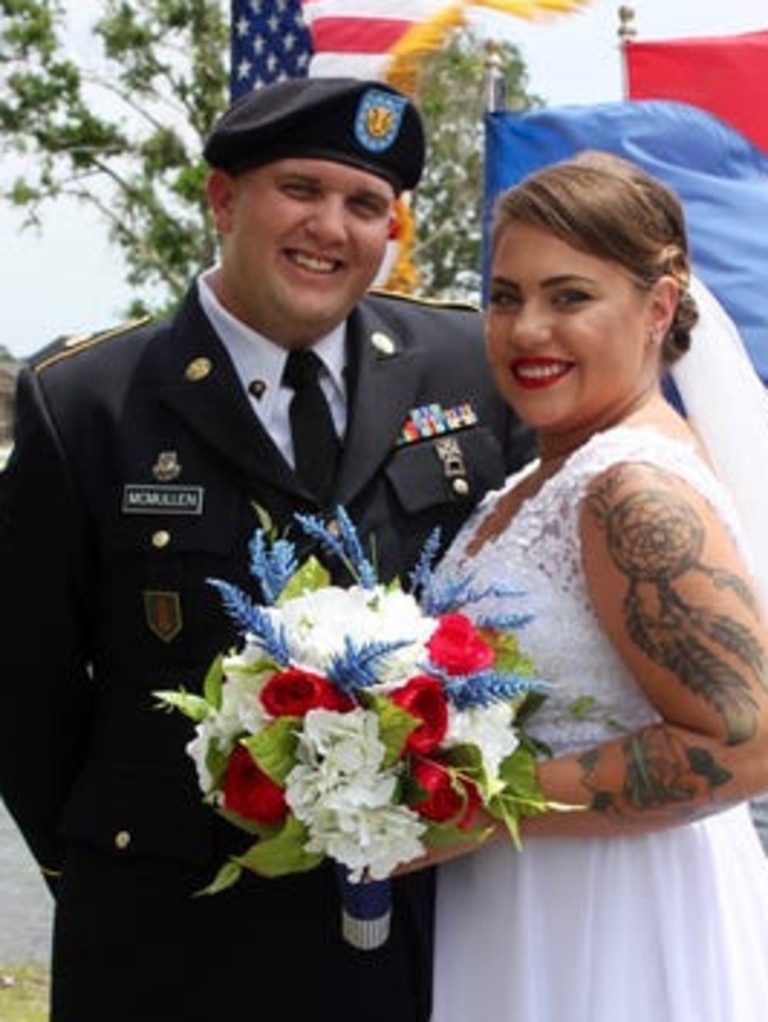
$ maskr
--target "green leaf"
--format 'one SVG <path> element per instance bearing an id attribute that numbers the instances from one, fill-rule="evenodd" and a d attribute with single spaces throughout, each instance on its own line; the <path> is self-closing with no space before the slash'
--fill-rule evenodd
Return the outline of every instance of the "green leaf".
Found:
<path id="1" fill-rule="evenodd" d="M 308 836 L 305 826 L 290 815 L 280 832 L 273 836 L 255 844 L 243 855 L 236 858 L 238 864 L 263 876 L 274 877 L 309 871 L 317 867 L 323 860 L 324 856 L 318 853 L 308 853 L 304 849 Z"/>
<path id="2" fill-rule="evenodd" d="M 240 830 L 260 838 L 267 838 L 272 836 L 276 830 L 275 825 L 269 825 L 261 824 L 251 819 L 246 818 L 221 806 L 215 806 L 216 812 L 224 819 Z"/>
<path id="3" fill-rule="evenodd" d="M 379 723 L 379 733 L 386 750 L 384 762 L 384 767 L 391 767 L 401 758 L 409 735 L 419 726 L 420 721 L 416 717 L 388 699 L 370 692 L 362 692 L 361 701 L 364 706 L 372 710 L 377 714 Z"/>
<path id="4" fill-rule="evenodd" d="M 211 664 L 206 674 L 203 684 L 203 693 L 208 703 L 216 710 L 221 709 L 222 693 L 222 687 L 224 676 L 223 664 L 224 658 L 222 654 L 218 654 Z"/>
<path id="5" fill-rule="evenodd" d="M 296 748 L 298 743 L 298 733 L 303 725 L 300 717 L 280 717 L 257 734 L 244 738 L 242 742 L 258 765 L 276 784 L 283 786 L 286 778 L 295 763 Z"/>
<path id="6" fill-rule="evenodd" d="M 473 844 L 486 839 L 493 831 L 492 827 L 460 829 L 455 823 L 442 823 L 430 822 L 422 841 L 429 848 L 439 848 L 462 843 Z"/>
<path id="7" fill-rule="evenodd" d="M 258 527 L 268 536 L 275 536 L 275 527 L 272 519 L 267 509 L 257 502 L 253 502 L 252 505 L 258 521 Z"/>
<path id="8" fill-rule="evenodd" d="M 218 871 L 213 881 L 207 886 L 196 893 L 196 896 L 217 894 L 227 889 L 235 884 L 241 876 L 242 868 L 235 860 L 228 860 Z"/>
<path id="9" fill-rule="evenodd" d="M 331 583 L 331 577 L 329 572 L 316 557 L 311 556 L 303 562 L 284 587 L 275 605 L 280 606 L 289 600 L 300 596 L 307 592 L 314 592 L 320 589 L 328 587 Z"/>
<path id="10" fill-rule="evenodd" d="M 159 703 L 159 708 L 180 710 L 185 715 L 197 723 L 203 720 L 211 713 L 211 708 L 206 699 L 198 695 L 179 690 L 159 690 L 152 693 Z"/>
<path id="11" fill-rule="evenodd" d="M 568 707 L 568 711 L 574 718 L 581 718 L 586 716 L 598 706 L 597 701 L 593 696 L 583 695 L 572 700 Z"/>
<path id="12" fill-rule="evenodd" d="M 499 775 L 506 789 L 529 799 L 542 801 L 543 796 L 537 775 L 537 766 L 535 757 L 523 747 L 519 746 L 509 755 L 505 758 L 500 767 Z"/>

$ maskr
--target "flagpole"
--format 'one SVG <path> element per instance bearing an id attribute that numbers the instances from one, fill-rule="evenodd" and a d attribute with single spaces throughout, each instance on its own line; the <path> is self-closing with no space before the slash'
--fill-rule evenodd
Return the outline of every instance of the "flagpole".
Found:
<path id="1" fill-rule="evenodd" d="M 628 99 L 628 89 L 626 47 L 629 41 L 636 36 L 637 32 L 635 21 L 635 9 L 627 5 L 621 5 L 618 9 L 619 27 L 617 31 L 621 56 L 622 90 L 623 98 Z"/>
<path id="2" fill-rule="evenodd" d="M 502 112 L 506 107 L 506 92 L 502 61 L 499 44 L 492 40 L 488 40 L 485 45 L 486 56 L 484 66 L 483 102 L 485 113 Z"/>

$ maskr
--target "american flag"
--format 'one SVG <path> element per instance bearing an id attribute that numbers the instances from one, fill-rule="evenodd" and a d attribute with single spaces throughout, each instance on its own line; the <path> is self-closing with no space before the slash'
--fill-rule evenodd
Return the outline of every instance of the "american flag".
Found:
<path id="1" fill-rule="evenodd" d="M 230 93 L 232 99 L 261 86 L 288 78 L 304 77 L 308 74 L 312 49 L 311 36 L 303 19 L 300 0 L 231 0 L 231 34 Z"/>
<path id="2" fill-rule="evenodd" d="M 384 78 L 392 58 L 391 51 L 414 25 L 427 22 L 437 14 L 454 6 L 447 0 L 302 0 L 304 17 L 312 35 L 313 53 L 309 73 L 313 75 L 347 75 L 363 78 Z"/>
<path id="3" fill-rule="evenodd" d="M 231 98 L 270 82 L 293 77 L 337 75 L 377 79 L 385 79 L 393 68 L 393 51 L 419 26 L 433 24 L 438 26 L 432 39 L 423 38 L 412 44 L 420 52 L 442 44 L 444 29 L 463 23 L 465 11 L 484 7 L 526 19 L 536 19 L 577 9 L 590 0 L 231 0 Z"/>
<path id="4" fill-rule="evenodd" d="M 364 78 L 384 79 L 391 56 L 390 51 L 415 24 L 425 22 L 450 5 L 446 0 L 231 0 L 231 66 L 230 83 L 232 99 L 258 86 L 283 79 L 309 75 L 340 75 Z"/>

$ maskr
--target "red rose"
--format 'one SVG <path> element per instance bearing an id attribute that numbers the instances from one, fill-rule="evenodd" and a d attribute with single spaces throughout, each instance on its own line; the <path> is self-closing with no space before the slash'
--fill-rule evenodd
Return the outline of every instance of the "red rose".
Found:
<path id="1" fill-rule="evenodd" d="M 436 761 L 427 759 L 415 761 L 413 768 L 413 777 L 424 792 L 416 801 L 411 801 L 410 806 L 423 817 L 439 823 L 455 822 L 460 829 L 468 829 L 472 824 L 475 811 L 480 805 L 481 801 L 477 787 L 470 781 L 452 775 L 448 769 Z"/>
<path id="2" fill-rule="evenodd" d="M 451 675 L 465 675 L 491 667 L 494 660 L 493 648 L 481 638 L 471 621 L 463 614 L 448 614 L 440 617 L 437 629 L 426 644 L 433 663 Z"/>
<path id="3" fill-rule="evenodd" d="M 226 767 L 222 784 L 223 804 L 226 809 L 238 815 L 264 825 L 272 825 L 281 822 L 288 812 L 283 789 L 271 780 L 257 765 L 245 747 L 238 745 L 233 751 Z"/>
<path id="4" fill-rule="evenodd" d="M 288 669 L 274 674 L 262 689 L 260 698 L 264 709 L 273 717 L 288 716 L 303 717 L 309 710 L 320 708 L 342 712 L 351 709 L 354 703 L 326 678 L 300 669 Z"/>
<path id="5" fill-rule="evenodd" d="M 422 722 L 410 733 L 405 747 L 414 753 L 426 754 L 433 751 L 444 738 L 448 724 L 448 712 L 447 701 L 442 684 L 437 679 L 424 675 L 412 677 L 403 687 L 392 692 L 390 697 L 393 702 Z"/>

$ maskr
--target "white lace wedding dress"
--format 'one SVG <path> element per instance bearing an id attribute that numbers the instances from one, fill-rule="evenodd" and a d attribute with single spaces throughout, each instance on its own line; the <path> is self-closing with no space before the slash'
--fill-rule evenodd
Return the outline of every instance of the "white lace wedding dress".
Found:
<path id="1" fill-rule="evenodd" d="M 526 838 L 521 853 L 501 842 L 440 868 L 438 872 L 434 1022 L 766 1022 L 768 1018 L 768 864 L 751 821 L 746 803 L 696 822 L 654 834 L 609 838 Z M 520 637 L 553 689 L 532 730 L 558 752 L 586 749 L 623 729 L 634 729 L 658 718 L 600 630 L 590 606 L 580 566 L 578 508 L 590 478 L 616 461 L 647 461 L 683 476 L 722 513 L 740 543 L 739 527 L 729 497 L 689 446 L 650 430 L 623 427 L 595 436 L 521 508 L 505 531 L 470 560 L 463 550 L 494 498 L 489 496 L 454 542 L 439 571 L 450 572 L 460 566 L 475 569 L 477 584 L 510 583 L 526 593 L 510 605 L 535 614 Z M 576 715 L 571 708 L 586 698 L 593 708 Z"/>

